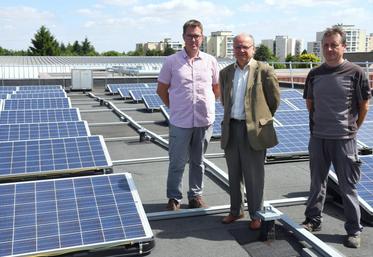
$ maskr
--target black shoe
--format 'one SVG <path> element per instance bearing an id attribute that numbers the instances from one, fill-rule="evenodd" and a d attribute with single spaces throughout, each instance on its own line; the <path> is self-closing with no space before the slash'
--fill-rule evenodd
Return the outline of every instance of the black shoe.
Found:
<path id="1" fill-rule="evenodd" d="M 306 218 L 306 219 L 302 224 L 304 229 L 305 229 L 310 232 L 314 232 L 322 230 L 321 229 L 321 222 L 316 222 L 308 218 Z"/>
<path id="2" fill-rule="evenodd" d="M 167 210 L 172 211 L 176 211 L 180 209 L 180 203 L 175 199 L 169 199 L 167 206 Z"/>
<path id="3" fill-rule="evenodd" d="M 202 199 L 202 197 L 200 196 L 196 196 L 196 197 L 189 199 L 189 206 L 187 207 L 192 208 L 207 208 L 207 206 Z"/>

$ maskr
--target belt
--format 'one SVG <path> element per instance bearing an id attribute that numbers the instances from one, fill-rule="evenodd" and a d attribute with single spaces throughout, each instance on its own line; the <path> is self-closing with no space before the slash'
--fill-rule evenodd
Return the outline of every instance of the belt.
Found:
<path id="1" fill-rule="evenodd" d="M 247 120 L 242 120 L 231 118 L 230 121 L 233 122 L 244 122 Z"/>

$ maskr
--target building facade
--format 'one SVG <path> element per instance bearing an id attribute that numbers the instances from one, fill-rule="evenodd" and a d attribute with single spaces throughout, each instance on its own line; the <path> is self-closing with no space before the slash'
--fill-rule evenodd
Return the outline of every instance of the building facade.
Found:
<path id="1" fill-rule="evenodd" d="M 218 58 L 233 58 L 233 39 L 234 37 L 231 31 L 215 31 L 217 32 L 212 32 L 210 36 L 205 36 L 204 39 L 203 43 L 201 47 L 201 50 Z"/>
<path id="2" fill-rule="evenodd" d="M 151 50 L 155 50 L 164 51 L 167 47 L 167 45 L 173 49 L 173 50 L 178 51 L 182 50 L 183 46 L 184 46 L 182 43 L 178 42 L 172 42 L 171 38 L 166 38 L 162 41 L 158 42 L 154 42 L 138 43 L 136 45 L 136 51 L 138 51 L 142 49 L 145 52 Z"/>

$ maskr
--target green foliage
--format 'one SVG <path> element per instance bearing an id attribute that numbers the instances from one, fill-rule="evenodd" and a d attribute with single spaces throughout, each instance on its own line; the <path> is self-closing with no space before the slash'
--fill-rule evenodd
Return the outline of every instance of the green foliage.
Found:
<path id="1" fill-rule="evenodd" d="M 28 47 L 32 55 L 37 56 L 53 56 L 60 55 L 60 49 L 59 44 L 52 34 L 50 32 L 45 26 L 41 26 L 34 36 L 34 39 L 31 40 L 32 46 Z"/>
<path id="2" fill-rule="evenodd" d="M 175 50 L 173 49 L 167 44 L 165 49 L 163 53 L 164 56 L 168 56 L 174 54 L 175 52 Z"/>
<path id="3" fill-rule="evenodd" d="M 104 52 L 101 53 L 102 56 L 121 56 L 125 54 L 123 54 L 113 50 L 110 51 Z"/>
<path id="4" fill-rule="evenodd" d="M 288 62 L 294 62 L 294 64 L 292 64 L 292 68 L 309 68 L 315 64 L 312 63 L 317 63 L 321 61 L 320 60 L 315 54 L 302 53 L 301 55 L 294 55 L 296 56 L 289 55 L 287 56 L 285 61 Z M 287 64 L 287 67 L 289 67 L 289 64 Z M 311 62 L 312 64 L 310 65 Z"/>
<path id="5" fill-rule="evenodd" d="M 257 48 L 256 49 L 254 57 L 255 60 L 267 62 L 271 61 L 271 60 L 274 56 L 270 49 L 266 46 L 262 44 Z"/>

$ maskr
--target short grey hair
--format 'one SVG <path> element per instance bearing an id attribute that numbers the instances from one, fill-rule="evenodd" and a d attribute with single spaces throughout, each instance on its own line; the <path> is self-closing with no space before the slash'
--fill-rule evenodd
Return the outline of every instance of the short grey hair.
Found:
<path id="1" fill-rule="evenodd" d="M 245 33 L 240 33 L 233 38 L 233 42 L 236 41 L 237 38 L 240 37 L 246 37 L 251 39 L 253 46 L 255 46 L 255 42 L 254 38 L 251 34 Z"/>

